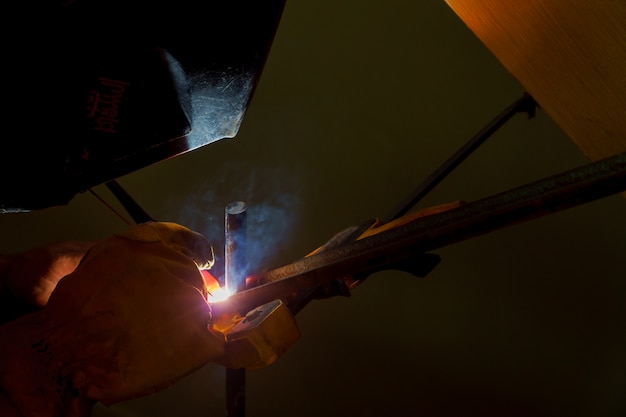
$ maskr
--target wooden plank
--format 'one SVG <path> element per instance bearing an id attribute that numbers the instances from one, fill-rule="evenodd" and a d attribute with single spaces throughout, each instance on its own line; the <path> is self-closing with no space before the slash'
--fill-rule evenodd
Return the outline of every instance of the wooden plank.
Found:
<path id="1" fill-rule="evenodd" d="M 535 99 L 541 107 L 574 142 L 590 160 L 596 160 L 626 151 L 626 0 L 446 0 L 449 6 L 490 50 L 503 65 Z"/>

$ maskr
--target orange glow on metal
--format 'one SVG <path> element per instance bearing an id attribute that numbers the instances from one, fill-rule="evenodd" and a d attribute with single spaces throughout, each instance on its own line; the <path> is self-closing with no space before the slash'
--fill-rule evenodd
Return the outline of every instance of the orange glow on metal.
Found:
<path id="1" fill-rule="evenodd" d="M 211 274 L 209 270 L 204 270 L 204 268 L 201 272 L 205 283 L 206 289 L 208 295 L 206 300 L 210 303 L 224 301 L 230 296 L 230 292 L 225 287 L 221 287 L 218 280 Z"/>
<path id="2" fill-rule="evenodd" d="M 218 287 L 218 288 L 208 293 L 207 302 L 212 303 L 219 302 L 227 300 L 230 297 L 231 293 L 227 288 L 223 287 Z"/>

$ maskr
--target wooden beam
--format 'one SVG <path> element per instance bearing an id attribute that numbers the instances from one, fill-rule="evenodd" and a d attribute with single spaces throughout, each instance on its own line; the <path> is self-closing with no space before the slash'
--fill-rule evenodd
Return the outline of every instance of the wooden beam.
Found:
<path id="1" fill-rule="evenodd" d="M 446 0 L 448 4 L 470 29 L 533 97 L 541 107 L 572 140 L 590 160 L 596 160 L 626 151 L 626 0 Z"/>

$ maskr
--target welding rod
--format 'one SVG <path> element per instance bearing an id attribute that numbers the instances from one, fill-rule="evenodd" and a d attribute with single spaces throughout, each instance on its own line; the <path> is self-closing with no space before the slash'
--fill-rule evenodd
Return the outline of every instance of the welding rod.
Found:
<path id="1" fill-rule="evenodd" d="M 246 242 L 247 220 L 247 206 L 245 202 L 236 201 L 227 205 L 225 209 L 225 286 L 232 294 L 246 289 Z M 227 417 L 245 417 L 245 368 L 239 369 L 226 368 L 226 409 Z"/>

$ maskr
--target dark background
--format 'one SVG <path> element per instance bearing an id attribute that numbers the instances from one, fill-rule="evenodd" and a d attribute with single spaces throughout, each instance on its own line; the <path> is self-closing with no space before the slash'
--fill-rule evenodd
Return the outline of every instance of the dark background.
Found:
<path id="1" fill-rule="evenodd" d="M 284 416 L 621 416 L 626 414 L 626 222 L 624 197 L 618 195 L 437 250 L 444 260 L 427 278 L 419 279 L 400 272 L 379 273 L 354 290 L 352 297 L 315 301 L 296 317 L 303 337 L 284 356 L 268 368 L 247 373 L 247 416 Z M 153 218 L 179 222 L 220 242 L 224 207 L 234 199 L 249 203 L 250 237 L 260 266 L 278 266 L 300 258 L 344 228 L 374 217 L 383 217 L 462 144 L 523 93 L 523 88 L 498 62 L 443 1 L 373 1 L 289 0 L 259 85 L 237 138 L 221 141 L 118 179 Z M 415 208 L 422 208 L 458 200 L 473 201 L 589 162 L 541 109 L 533 119 L 518 114 Z M 1 215 L 2 251 L 13 252 L 51 241 L 69 239 L 101 239 L 127 226 L 89 192 L 77 196 L 68 206 L 38 212 Z M 106 408 L 98 405 L 94 416 L 225 416 L 224 369 L 210 364 L 171 387 L 153 396 Z M 113 202 L 103 186 L 93 190 Z"/>

